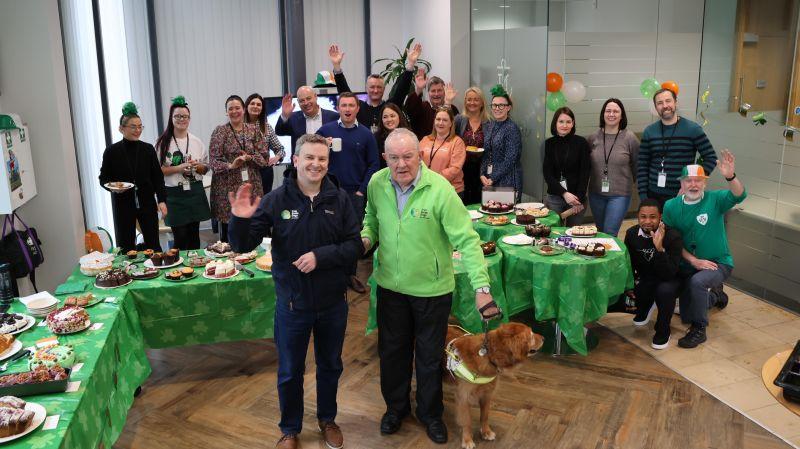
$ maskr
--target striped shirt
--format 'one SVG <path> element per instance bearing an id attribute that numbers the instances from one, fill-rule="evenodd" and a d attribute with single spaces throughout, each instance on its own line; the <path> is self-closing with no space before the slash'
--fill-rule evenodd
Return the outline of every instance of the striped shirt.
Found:
<path id="1" fill-rule="evenodd" d="M 710 174 L 716 166 L 717 156 L 708 138 L 701 127 L 696 123 L 681 116 L 675 125 L 664 125 L 660 120 L 648 126 L 643 133 L 639 150 L 637 172 L 637 182 L 639 194 L 642 199 L 646 198 L 648 191 L 661 195 L 676 196 L 680 188 L 679 176 L 683 167 L 695 163 L 697 154 L 699 154 L 706 173 Z M 666 174 L 666 187 L 657 187 L 659 174 L 662 170 L 663 163 L 663 170 Z"/>

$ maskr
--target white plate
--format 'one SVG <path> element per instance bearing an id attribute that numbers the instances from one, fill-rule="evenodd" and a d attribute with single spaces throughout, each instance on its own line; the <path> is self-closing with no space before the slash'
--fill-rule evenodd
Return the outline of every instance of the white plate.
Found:
<path id="1" fill-rule="evenodd" d="M 113 192 L 118 193 L 124 192 L 134 187 L 134 184 L 129 182 L 121 182 L 122 186 L 121 188 L 117 187 L 112 187 L 112 183 L 110 182 L 103 185 L 105 187 Z"/>
<path id="2" fill-rule="evenodd" d="M 34 416 L 28 427 L 21 433 L 6 437 L 0 438 L 0 444 L 20 438 L 34 431 L 44 422 L 47 413 L 44 407 L 36 403 L 26 402 L 25 410 L 34 411 Z"/>
<path id="3" fill-rule="evenodd" d="M 511 223 L 518 226 L 526 226 L 526 224 L 519 224 L 516 219 L 517 218 L 515 218 L 511 220 Z M 538 219 L 536 219 L 534 223 L 529 223 L 531 224 L 535 224 L 539 223 Z"/>
<path id="4" fill-rule="evenodd" d="M 592 238 L 597 236 L 597 233 L 589 235 L 573 235 L 571 231 L 571 229 L 567 229 L 564 233 L 566 235 L 575 238 Z"/>
<path id="5" fill-rule="evenodd" d="M 21 340 L 15 340 L 9 348 L 5 351 L 0 354 L 0 361 L 4 360 L 14 355 L 21 350 L 23 346 Z"/>
<path id="6" fill-rule="evenodd" d="M 175 267 L 182 264 L 183 262 L 183 258 L 179 257 L 177 261 L 172 264 L 166 265 L 157 266 L 153 265 L 151 260 L 150 259 L 146 260 L 143 264 L 145 267 L 150 268 L 165 269 Z"/>
<path id="7" fill-rule="evenodd" d="M 123 284 L 116 286 L 110 286 L 106 287 L 104 286 L 100 286 L 95 283 L 93 287 L 105 290 L 114 289 L 126 286 L 130 284 L 133 280 L 134 279 L 130 278 L 129 281 Z"/>
<path id="8" fill-rule="evenodd" d="M 59 335 L 65 335 L 78 333 L 83 331 L 89 328 L 92 324 L 90 319 L 87 319 L 84 324 L 86 325 L 84 327 L 71 332 L 65 332 L 59 333 L 53 332 L 54 334 Z"/>
<path id="9" fill-rule="evenodd" d="M 524 234 L 517 234 L 515 235 L 510 235 L 502 237 L 502 241 L 507 244 L 514 245 L 524 246 L 525 245 L 531 245 L 534 239 Z"/>
<path id="10" fill-rule="evenodd" d="M 470 217 L 472 220 L 476 220 L 481 218 L 482 216 L 483 218 L 483 214 L 475 210 L 468 210 Z"/>
<path id="11" fill-rule="evenodd" d="M 514 206 L 515 209 L 540 209 L 545 207 L 546 206 L 542 203 L 536 202 L 532 202 L 528 203 L 519 203 Z"/>
<path id="12" fill-rule="evenodd" d="M 23 332 L 31 328 L 35 323 L 35 318 L 29 315 L 23 314 L 19 314 L 22 315 L 27 320 L 27 324 L 22 328 L 8 334 L 12 335 L 15 335 Z"/>
<path id="13" fill-rule="evenodd" d="M 26 306 L 26 307 L 35 309 L 39 309 L 46 308 L 59 303 L 58 299 L 53 296 L 49 293 L 44 291 L 26 297 L 22 297 L 18 300 Z"/>
<path id="14" fill-rule="evenodd" d="M 494 215 L 503 215 L 512 214 L 513 212 L 513 208 L 510 210 L 506 212 L 490 212 L 485 210 L 481 207 L 478 211 L 485 214 Z"/>
<path id="15" fill-rule="evenodd" d="M 208 276 L 205 272 L 204 270 L 203 275 L 206 279 L 215 280 L 222 280 L 231 278 L 236 276 L 239 274 L 239 270 L 234 270 L 234 273 L 228 276 L 220 278 L 211 276 Z"/>

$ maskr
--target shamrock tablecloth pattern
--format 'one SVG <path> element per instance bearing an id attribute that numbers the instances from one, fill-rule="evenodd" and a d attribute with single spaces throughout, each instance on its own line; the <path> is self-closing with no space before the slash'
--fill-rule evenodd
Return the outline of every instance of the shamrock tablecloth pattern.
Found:
<path id="1" fill-rule="evenodd" d="M 477 220 L 473 220 L 473 227 L 479 235 L 482 241 L 499 241 L 503 236 L 524 233 L 524 227 L 516 225 L 510 223 L 515 217 L 514 213 L 507 214 L 509 219 L 509 224 L 499 226 L 495 226 L 484 223 L 481 219 Z M 548 226 L 558 226 L 560 223 L 560 218 L 556 213 L 551 211 L 547 217 L 539 218 L 536 220 Z M 468 206 L 467 209 L 472 210 L 478 210 L 481 206 L 477 204 Z"/>
<path id="2" fill-rule="evenodd" d="M 598 319 L 605 314 L 609 303 L 613 303 L 619 294 L 633 287 L 633 275 L 630 267 L 629 256 L 624 244 L 616 240 L 623 251 L 608 251 L 605 257 L 588 259 L 568 252 L 557 256 L 543 256 L 533 253 L 530 246 L 515 246 L 498 242 L 498 246 L 504 253 L 503 281 L 507 298 L 523 298 L 532 301 L 536 319 L 540 321 L 556 319 L 569 345 L 578 352 L 585 355 L 587 350 L 584 334 L 584 324 Z M 555 228 L 556 232 L 563 232 L 564 228 Z M 598 237 L 610 237 L 603 233 Z"/>

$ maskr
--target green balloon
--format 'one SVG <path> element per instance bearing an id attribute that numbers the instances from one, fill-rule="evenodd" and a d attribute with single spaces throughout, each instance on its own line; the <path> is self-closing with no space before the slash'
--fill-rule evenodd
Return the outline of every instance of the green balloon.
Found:
<path id="1" fill-rule="evenodd" d="M 647 78 L 641 83 L 640 87 L 640 91 L 643 96 L 648 99 L 652 99 L 652 97 L 655 93 L 655 92 L 661 88 L 661 86 L 655 78 Z"/>
<path id="2" fill-rule="evenodd" d="M 567 101 L 563 93 L 559 91 L 557 92 L 553 92 L 548 94 L 546 101 L 546 105 L 547 109 L 551 111 L 555 111 L 560 108 L 566 105 Z"/>

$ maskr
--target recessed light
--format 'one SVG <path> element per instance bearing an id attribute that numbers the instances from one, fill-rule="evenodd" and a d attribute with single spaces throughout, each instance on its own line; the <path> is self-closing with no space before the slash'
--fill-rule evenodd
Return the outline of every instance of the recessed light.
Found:
<path id="1" fill-rule="evenodd" d="M 512 6 L 508 5 L 501 5 L 498 7 L 503 8 L 509 8 Z"/>

